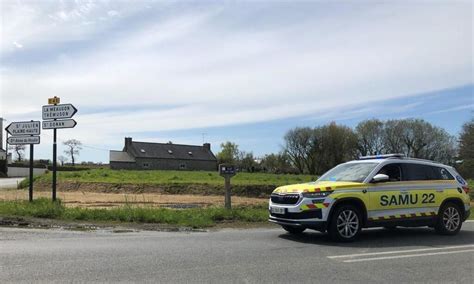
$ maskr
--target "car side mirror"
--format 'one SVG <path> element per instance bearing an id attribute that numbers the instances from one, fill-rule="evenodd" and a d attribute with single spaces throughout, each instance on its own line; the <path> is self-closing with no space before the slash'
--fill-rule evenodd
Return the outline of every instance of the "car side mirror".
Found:
<path id="1" fill-rule="evenodd" d="M 376 183 L 381 182 L 385 182 L 389 181 L 389 176 L 384 174 L 378 174 L 373 177 L 372 182 Z"/>

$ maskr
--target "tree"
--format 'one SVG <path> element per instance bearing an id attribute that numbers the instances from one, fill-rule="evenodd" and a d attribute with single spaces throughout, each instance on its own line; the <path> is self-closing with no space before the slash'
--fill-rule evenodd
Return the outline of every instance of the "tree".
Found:
<path id="1" fill-rule="evenodd" d="M 247 152 L 241 151 L 243 152 L 239 152 L 238 159 L 238 167 L 242 170 L 244 170 L 248 172 L 254 172 L 257 165 L 255 158 L 252 152 Z"/>
<path id="2" fill-rule="evenodd" d="M 58 158 L 58 159 L 61 163 L 61 166 L 65 166 L 64 165 L 67 161 L 68 160 L 67 157 L 66 157 L 62 155 L 61 154 Z"/>
<path id="3" fill-rule="evenodd" d="M 404 153 L 404 146 L 402 138 L 403 127 L 400 120 L 387 120 L 384 125 L 383 138 L 382 136 L 385 152 L 386 153 Z"/>
<path id="4" fill-rule="evenodd" d="M 302 128 L 296 128 L 288 131 L 284 138 L 285 140 L 285 152 L 289 157 L 293 165 L 297 168 L 299 173 L 307 172 L 311 174 L 321 174 L 334 166 L 345 161 L 352 159 L 357 155 L 357 137 L 351 128 L 344 126 L 340 126 L 333 122 L 330 124 L 312 129 L 308 127 Z"/>
<path id="5" fill-rule="evenodd" d="M 291 161 L 288 155 L 283 151 L 282 152 L 275 154 L 270 154 L 263 157 L 261 163 L 263 170 L 267 172 L 280 174 L 281 173 L 295 173 L 296 169 L 291 165 Z"/>
<path id="6" fill-rule="evenodd" d="M 66 141 L 62 143 L 69 148 L 63 152 L 71 158 L 72 166 L 76 165 L 75 164 L 75 157 L 79 155 L 79 151 L 82 150 L 82 144 L 79 140 L 73 139 L 71 139 Z"/>
<path id="7" fill-rule="evenodd" d="M 8 148 L 13 151 L 14 151 L 17 157 L 17 161 L 21 163 L 24 159 L 24 152 L 26 148 L 26 146 L 24 145 L 13 145 Z"/>
<path id="8" fill-rule="evenodd" d="M 362 156 L 370 155 L 374 155 L 381 154 L 384 150 L 384 141 L 383 137 L 384 129 L 384 123 L 377 119 L 371 119 L 360 122 L 355 129 L 358 140 L 358 147 L 359 151 Z"/>
<path id="9" fill-rule="evenodd" d="M 460 173 L 466 178 L 474 178 L 474 118 L 472 118 L 471 121 L 465 123 L 462 128 L 459 139 L 459 159 L 462 160 L 462 164 L 459 167 Z"/>
<path id="10" fill-rule="evenodd" d="M 444 129 L 435 126 L 421 119 L 404 119 L 402 120 L 390 120 L 385 123 L 384 132 L 384 138 L 385 148 L 387 153 L 403 153 L 409 157 L 433 160 L 444 163 L 452 164 L 456 151 L 456 145 L 455 138 L 447 133 Z"/>
<path id="11" fill-rule="evenodd" d="M 313 171 L 310 171 L 311 174 L 321 174 L 327 171 L 333 167 L 339 164 L 356 158 L 358 149 L 357 136 L 351 128 L 342 125 L 338 125 L 334 122 L 327 125 L 315 128 L 315 142 L 316 140 L 315 149 L 314 160 L 316 164 Z"/>
<path id="12" fill-rule="evenodd" d="M 226 142 L 221 144 L 221 151 L 217 154 L 217 158 L 219 163 L 224 163 L 235 164 L 239 159 L 239 152 L 238 145 L 232 142 L 228 141 Z"/>
<path id="13" fill-rule="evenodd" d="M 285 143 L 284 150 L 290 159 L 292 163 L 299 173 L 303 173 L 307 167 L 308 163 L 312 156 L 311 152 L 313 148 L 313 143 L 312 139 L 314 134 L 312 129 L 308 127 L 301 128 L 297 127 L 288 131 L 284 137 Z"/>

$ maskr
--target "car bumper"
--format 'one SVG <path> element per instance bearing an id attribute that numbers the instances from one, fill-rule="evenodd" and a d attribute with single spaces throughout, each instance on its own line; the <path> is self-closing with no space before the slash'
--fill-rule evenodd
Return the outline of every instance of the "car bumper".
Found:
<path id="1" fill-rule="evenodd" d="M 466 210 L 464 216 L 463 221 L 466 221 L 470 216 L 471 211 L 470 210 Z"/>
<path id="2" fill-rule="evenodd" d="M 324 232 L 326 230 L 327 226 L 327 222 L 323 221 L 305 220 L 293 220 L 283 219 L 272 217 L 270 216 L 269 220 L 267 221 L 283 226 L 287 226 L 302 227 L 316 230 Z"/>

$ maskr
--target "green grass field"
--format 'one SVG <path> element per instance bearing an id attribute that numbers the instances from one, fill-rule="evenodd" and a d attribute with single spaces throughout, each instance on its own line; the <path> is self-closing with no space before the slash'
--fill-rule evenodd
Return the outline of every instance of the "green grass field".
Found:
<path id="1" fill-rule="evenodd" d="M 265 222 L 268 218 L 268 210 L 265 206 L 251 207 L 251 206 L 236 208 L 229 210 L 219 207 L 187 209 L 183 210 L 126 205 L 121 207 L 106 209 L 68 208 L 61 204 L 61 202 L 51 202 L 51 200 L 43 198 L 39 198 L 30 203 L 27 201 L 0 201 L 0 216 L 9 217 L 31 217 L 73 221 L 125 222 L 167 224 L 197 228 L 201 228 L 213 226 L 220 222 Z"/>
<path id="2" fill-rule="evenodd" d="M 201 184 L 222 185 L 224 180 L 217 172 L 193 171 L 143 171 L 121 170 L 99 169 L 92 169 L 86 171 L 64 172 L 58 172 L 58 180 L 70 182 L 97 183 L 141 184 Z M 238 173 L 232 180 L 232 184 L 237 185 L 273 185 L 277 186 L 291 184 L 307 182 L 316 180 L 316 176 L 304 175 L 300 175 L 256 173 Z M 39 177 L 35 180 L 42 182 L 51 182 L 51 173 L 48 174 Z"/>

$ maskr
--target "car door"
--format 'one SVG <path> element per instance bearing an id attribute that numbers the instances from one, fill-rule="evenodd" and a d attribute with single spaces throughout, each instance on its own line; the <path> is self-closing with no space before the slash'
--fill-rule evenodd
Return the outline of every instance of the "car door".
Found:
<path id="1" fill-rule="evenodd" d="M 443 188 L 437 182 L 437 176 L 432 165 L 413 163 L 404 163 L 402 166 L 402 180 L 401 195 L 408 195 L 410 202 L 406 206 L 405 211 L 409 214 L 409 218 L 433 216 L 436 215 L 439 206 L 443 198 Z"/>
<path id="2" fill-rule="evenodd" d="M 400 215 L 400 209 L 404 209 L 405 207 L 402 203 L 407 203 L 411 200 L 405 200 L 410 196 L 406 196 L 401 197 L 401 190 L 403 187 L 402 178 L 403 172 L 401 163 L 391 163 L 383 166 L 376 174 L 388 174 L 389 180 L 385 182 L 371 183 L 368 188 L 369 194 L 369 202 L 368 215 L 369 221 L 381 221 L 393 219 L 398 215 Z"/>

